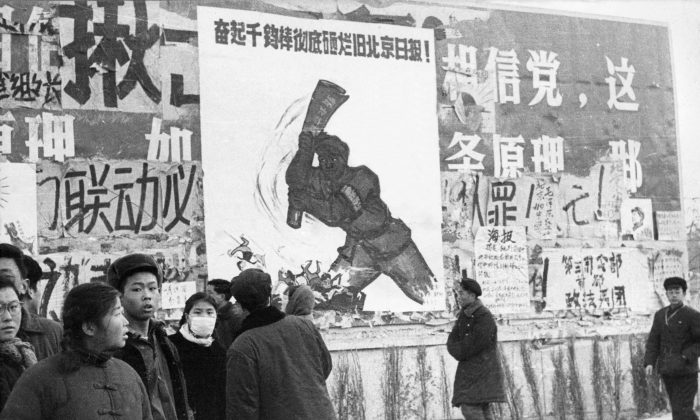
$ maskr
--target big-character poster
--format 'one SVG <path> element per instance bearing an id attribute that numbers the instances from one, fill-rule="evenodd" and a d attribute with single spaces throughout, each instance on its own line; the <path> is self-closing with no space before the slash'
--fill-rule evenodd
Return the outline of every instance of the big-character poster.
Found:
<path id="1" fill-rule="evenodd" d="M 341 21 L 319 21 L 235 10 L 199 7 L 198 16 L 204 194 L 209 278 L 230 278 L 247 267 L 259 267 L 271 273 L 277 288 L 306 283 L 315 291 L 318 309 L 415 311 L 445 309 L 445 293 L 442 273 L 440 183 L 433 30 Z M 319 85 L 335 93 L 319 98 Z"/>

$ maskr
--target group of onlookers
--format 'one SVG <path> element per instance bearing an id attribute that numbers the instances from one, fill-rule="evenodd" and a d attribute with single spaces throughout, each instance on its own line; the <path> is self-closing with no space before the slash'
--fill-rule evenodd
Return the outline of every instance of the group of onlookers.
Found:
<path id="1" fill-rule="evenodd" d="M 39 316 L 31 311 L 38 307 L 37 283 L 42 276 L 40 266 L 12 245 L 0 243 L 0 419 L 151 419 L 164 420 L 271 419 L 335 419 L 325 381 L 332 367 L 330 354 L 320 334 L 309 319 L 314 300 L 312 291 L 305 286 L 291 289 L 287 310 L 302 316 L 287 315 L 271 303 L 272 282 L 269 274 L 257 269 L 244 270 L 230 282 L 219 279 L 209 281 L 206 292 L 198 292 L 187 298 L 177 333 L 168 336 L 166 325 L 154 317 L 159 308 L 162 271 L 154 258 L 143 254 L 129 254 L 113 261 L 107 271 L 107 282 L 92 282 L 74 287 L 66 295 L 61 313 L 62 324 Z M 229 302 L 233 295 L 237 304 Z"/>

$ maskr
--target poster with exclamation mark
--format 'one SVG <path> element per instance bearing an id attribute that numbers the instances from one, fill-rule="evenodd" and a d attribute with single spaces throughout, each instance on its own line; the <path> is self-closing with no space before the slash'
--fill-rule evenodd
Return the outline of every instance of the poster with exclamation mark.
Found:
<path id="1" fill-rule="evenodd" d="M 202 139 L 207 249 L 209 277 L 230 278 L 249 266 L 261 267 L 283 282 L 309 284 L 317 295 L 317 307 L 339 310 L 385 310 L 402 311 L 441 310 L 445 304 L 442 265 L 439 153 L 433 31 L 428 29 L 343 21 L 306 19 L 229 9 L 199 7 L 198 11 Z M 305 139 L 299 136 L 308 119 L 323 122 L 326 135 Z M 296 229 L 287 224 L 288 210 L 292 204 L 300 209 Z M 335 166 L 339 171 L 319 169 L 325 151 L 325 167 Z M 326 86 L 325 94 L 316 87 Z"/>

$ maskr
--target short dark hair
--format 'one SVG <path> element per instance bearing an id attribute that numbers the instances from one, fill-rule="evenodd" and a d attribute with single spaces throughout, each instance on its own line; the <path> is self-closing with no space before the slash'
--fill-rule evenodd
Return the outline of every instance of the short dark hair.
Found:
<path id="1" fill-rule="evenodd" d="M 24 280 L 27 275 L 27 270 L 24 263 L 24 255 L 22 251 L 17 247 L 13 245 L 6 243 L 0 243 L 0 258 L 6 258 L 13 259 L 17 266 L 22 277 L 23 278 L 19 280 Z"/>
<path id="2" fill-rule="evenodd" d="M 110 285 L 102 282 L 94 282 L 78 285 L 69 291 L 64 301 L 62 315 L 64 334 L 64 343 L 70 347 L 82 347 L 85 334 L 82 328 L 83 323 L 88 322 L 99 324 L 101 319 L 113 309 L 116 300 L 120 295 L 119 291 Z"/>
<path id="3" fill-rule="evenodd" d="M 667 290 L 671 288 L 678 288 L 678 287 L 682 288 L 684 294 L 687 290 L 687 283 L 683 278 L 679 277 L 670 277 L 665 279 L 664 284 L 664 289 Z"/>
<path id="4" fill-rule="evenodd" d="M 249 268 L 242 272 L 232 280 L 231 293 L 239 304 L 245 309 L 250 312 L 267 306 L 268 300 L 271 296 L 272 286 L 271 278 L 268 274 L 261 270 L 256 268 Z"/>
<path id="5" fill-rule="evenodd" d="M 15 284 L 14 279 L 10 276 L 6 274 L 2 273 L 1 275 L 0 273 L 0 290 L 7 288 L 11 288 L 16 294 L 21 301 L 21 296 Z"/>
<path id="6" fill-rule="evenodd" d="M 216 311 L 217 306 L 214 298 L 205 292 L 197 292 L 192 295 L 186 300 L 185 305 L 182 316 L 179 323 L 180 326 L 186 323 L 186 316 L 191 310 L 196 303 L 200 301 L 204 301 L 212 305 Z"/>
<path id="7" fill-rule="evenodd" d="M 231 282 L 223 279 L 212 279 L 206 284 L 212 286 L 215 292 L 220 294 L 224 294 L 226 300 L 228 301 L 232 296 L 231 289 Z"/>
<path id="8" fill-rule="evenodd" d="M 123 292 L 126 280 L 132 275 L 141 272 L 149 272 L 155 275 L 157 279 L 159 289 L 163 279 L 162 271 L 154 258 L 145 254 L 135 253 L 126 255 L 113 261 L 110 265 L 107 272 L 107 279 L 109 284 L 120 292 Z"/>
<path id="9" fill-rule="evenodd" d="M 37 285 L 39 281 L 43 276 L 43 272 L 38 262 L 28 255 L 24 255 L 23 260 L 26 270 L 26 277 L 29 281 L 29 288 L 35 291 L 37 290 Z"/>

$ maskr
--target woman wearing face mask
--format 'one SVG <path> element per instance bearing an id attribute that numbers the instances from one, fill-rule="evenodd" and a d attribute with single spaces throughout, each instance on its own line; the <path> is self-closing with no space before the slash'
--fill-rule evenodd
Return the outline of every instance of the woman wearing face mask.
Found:
<path id="1" fill-rule="evenodd" d="M 170 337 L 171 342 L 176 346 L 181 360 L 185 377 L 189 402 L 194 411 L 196 420 L 214 420 L 225 419 L 225 399 L 226 355 L 225 351 L 221 346 L 214 344 L 213 333 L 217 318 L 216 301 L 205 292 L 197 292 L 187 299 L 178 332 Z"/>
<path id="2" fill-rule="evenodd" d="M 0 281 L 0 411 L 3 407 L 12 389 L 22 373 L 38 361 L 31 345 L 16 337 L 21 321 L 22 315 L 18 292 L 12 279 L 1 276 Z"/>

